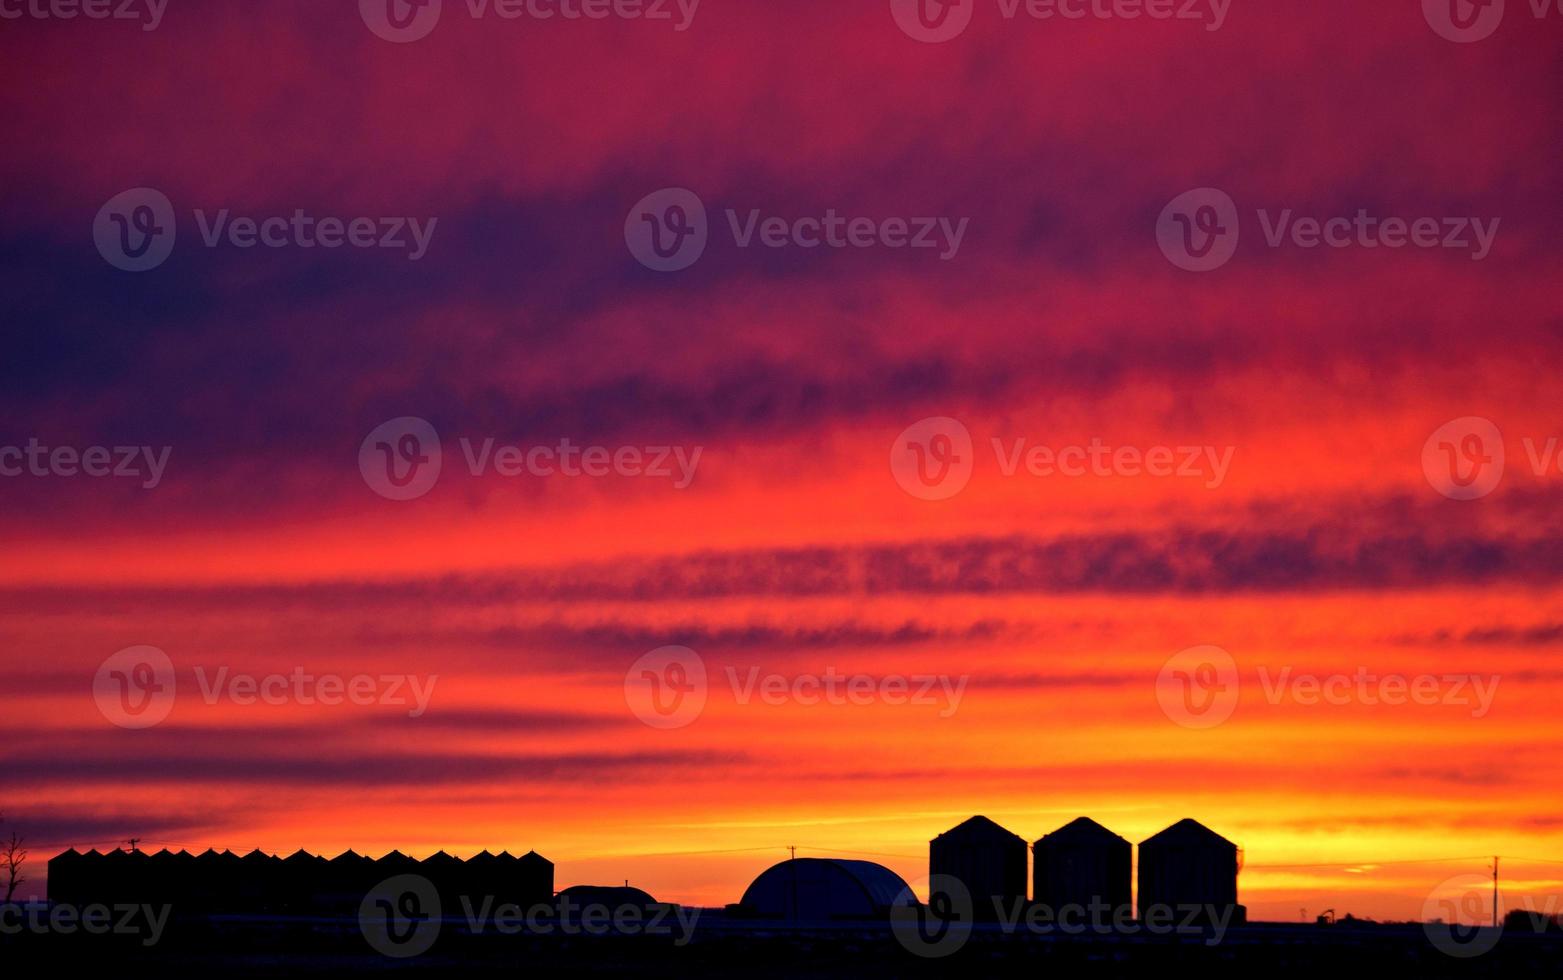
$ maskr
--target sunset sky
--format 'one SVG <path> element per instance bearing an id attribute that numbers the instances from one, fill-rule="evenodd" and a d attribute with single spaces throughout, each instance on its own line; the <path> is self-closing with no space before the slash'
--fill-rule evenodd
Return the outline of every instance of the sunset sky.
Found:
<path id="1" fill-rule="evenodd" d="M 449 0 L 429 36 L 401 44 L 378 36 L 351 0 L 170 0 L 159 21 L 1 19 L 0 447 L 167 447 L 160 480 L 31 471 L 0 477 L 0 633 L 9 667 L 0 706 L 0 811 L 33 845 L 27 892 L 43 893 L 43 860 L 70 845 L 385 852 L 537 850 L 557 863 L 557 886 L 630 882 L 667 901 L 724 905 L 787 850 L 879 860 L 922 889 L 929 838 L 980 812 L 1031 841 L 1084 814 L 1135 842 L 1189 816 L 1244 848 L 1240 895 L 1253 918 L 1295 921 L 1300 909 L 1415 919 L 1441 883 L 1502 855 L 1508 904 L 1563 900 L 1563 276 L 1563 15 L 1514 0 L 1492 37 L 1461 44 L 1439 35 L 1419 0 L 1233 0 L 1223 20 L 1006 18 L 999 0 L 977 0 L 969 27 L 944 43 L 910 38 L 885 0 L 703 0 L 691 20 L 504 18 Z M 236 217 L 437 218 L 421 258 L 395 248 L 206 245 L 202 223 Z M 679 447 L 694 477 L 471 474 L 465 456 L 494 446 Z M 964 229 L 957 248 L 740 246 L 741 226 L 765 218 L 936 218 Z M 201 685 L 232 675 L 405 676 L 433 692 L 416 718 L 405 705 L 244 704 Z M 1497 229 L 1489 248 L 1270 245 L 1266 231 L 1289 218 L 1452 219 Z M 733 688 L 752 674 L 937 678 L 959 703 L 769 704 Z M 1242 224 L 1235 256 L 1211 272 L 1186 271 L 1164 255 L 1157 221 L 1171 200 L 1200 187 L 1229 194 Z M 138 187 L 167 195 L 178 236 L 166 263 L 140 273 L 113 267 L 93 239 L 105 202 Z M 704 711 L 682 728 L 643 725 L 625 688 L 639 657 L 670 644 L 696 651 L 709 676 Z M 167 720 L 142 730 L 115 725 L 93 695 L 105 659 L 138 645 L 166 652 L 178 682 Z M 625 238 L 645 199 L 666 187 L 691 190 L 709 213 L 705 254 L 679 272 L 648 269 Z M 427 420 L 442 444 L 439 480 L 415 500 L 387 499 L 359 467 L 371 431 L 405 417 Z M 1201 729 L 1172 718 L 1157 677 L 1180 651 L 1209 645 L 1231 653 L 1241 689 L 1230 719 Z M 1507 466 L 1489 495 L 1453 500 L 1429 482 L 1441 425 L 1475 416 L 1500 430 Z M 1033 473 L 1006 465 L 1016 447 L 1091 447 L 1206 451 L 1198 475 Z M 971 482 L 943 500 L 906 490 L 904 432 L 926 419 L 955 419 L 970 436 Z M 1354 683 L 1359 676 L 1438 679 L 1437 703 L 1375 704 Z M 1282 673 L 1354 681 L 1333 704 L 1270 689 Z M 1493 685 L 1485 706 L 1451 676 Z"/>

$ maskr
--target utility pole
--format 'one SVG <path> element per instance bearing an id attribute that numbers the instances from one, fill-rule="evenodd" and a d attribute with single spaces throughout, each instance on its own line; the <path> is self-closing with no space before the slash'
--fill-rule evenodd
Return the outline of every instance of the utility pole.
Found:
<path id="1" fill-rule="evenodd" d="M 1494 856 L 1493 870 L 1492 925 L 1495 929 L 1499 924 L 1499 914 L 1498 910 L 1499 898 L 1499 856 Z"/>
<path id="2" fill-rule="evenodd" d="M 796 847 L 790 844 L 788 848 L 790 855 L 789 861 L 790 883 L 790 901 L 791 917 L 793 921 L 797 921 L 799 917 L 797 881 L 797 870 L 795 864 L 796 854 Z"/>
<path id="3" fill-rule="evenodd" d="M 141 841 L 141 838 L 130 838 L 125 842 L 130 845 L 131 853 L 138 853 L 138 845 Z"/>

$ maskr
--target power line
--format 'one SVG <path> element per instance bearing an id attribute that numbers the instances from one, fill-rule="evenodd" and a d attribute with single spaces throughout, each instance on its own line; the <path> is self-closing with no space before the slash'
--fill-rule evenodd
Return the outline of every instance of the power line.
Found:
<path id="1" fill-rule="evenodd" d="M 915 855 L 911 854 L 872 851 L 864 850 L 844 850 L 816 847 L 804 847 L 801 849 L 829 853 L 855 855 L 864 855 L 917 860 L 927 856 L 920 854 Z"/>
<path id="2" fill-rule="evenodd" d="M 1370 866 L 1405 865 L 1442 863 L 1455 863 L 1467 861 L 1490 861 L 1491 855 L 1475 856 L 1395 860 L 1378 860 L 1366 859 L 1362 860 L 1296 864 L 1273 864 L 1261 865 L 1245 864 L 1244 870 L 1263 870 L 1317 868 L 1336 868 Z"/>
<path id="3" fill-rule="evenodd" d="M 1527 863 L 1554 864 L 1563 865 L 1563 860 L 1534 858 L 1518 857 L 1507 856 L 1505 859 L 1512 862 Z"/>

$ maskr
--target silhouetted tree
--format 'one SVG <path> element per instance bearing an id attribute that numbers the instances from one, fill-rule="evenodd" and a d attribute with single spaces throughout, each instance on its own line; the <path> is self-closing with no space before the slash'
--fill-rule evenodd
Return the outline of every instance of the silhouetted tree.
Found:
<path id="1" fill-rule="evenodd" d="M 0 840 L 0 870 L 6 874 L 8 880 L 5 902 L 9 903 L 13 900 L 17 887 L 27 880 L 20 873 L 27 857 L 27 852 L 24 845 L 26 841 L 13 829 L 8 839 Z M 0 813 L 0 824 L 5 818 Z"/>

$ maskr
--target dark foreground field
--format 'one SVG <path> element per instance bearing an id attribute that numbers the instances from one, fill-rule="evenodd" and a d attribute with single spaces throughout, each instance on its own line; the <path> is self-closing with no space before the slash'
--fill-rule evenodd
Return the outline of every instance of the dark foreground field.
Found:
<path id="1" fill-rule="evenodd" d="M 1201 936 L 1151 937 L 975 934 L 955 953 L 938 959 L 914 955 L 886 928 L 867 926 L 799 929 L 727 922 L 705 924 L 682 946 L 669 937 L 472 934 L 455 922 L 447 924 L 428 952 L 409 958 L 390 958 L 372 949 L 354 922 L 343 920 L 174 920 L 160 941 L 149 948 L 137 937 L 23 932 L 0 935 L 3 976 L 97 975 L 225 978 L 369 974 L 409 976 L 492 976 L 541 975 L 671 977 L 744 974 L 749 977 L 865 978 L 943 976 L 1186 976 L 1238 977 L 1362 975 L 1425 977 L 1554 976 L 1563 958 L 1563 937 L 1506 932 L 1492 948 L 1473 956 L 1454 956 L 1434 944 L 1420 926 L 1255 924 L 1231 930 L 1216 944 Z"/>

